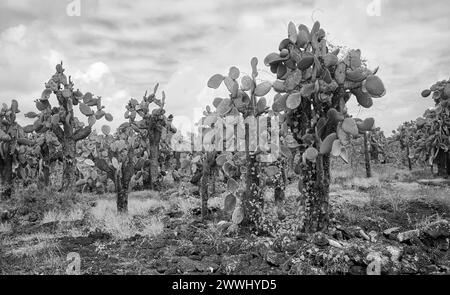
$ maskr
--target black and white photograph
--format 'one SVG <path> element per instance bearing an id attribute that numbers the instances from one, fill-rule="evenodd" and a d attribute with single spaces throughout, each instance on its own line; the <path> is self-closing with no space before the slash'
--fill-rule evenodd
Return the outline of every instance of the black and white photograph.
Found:
<path id="1" fill-rule="evenodd" d="M 0 5 L 0 278 L 32 276 L 144 276 L 165 278 L 164 288 L 171 294 L 232 294 L 269 293 L 283 288 L 282 278 L 291 277 L 450 275 L 450 1 L 400 0 L 135 0 L 1 0 Z"/>

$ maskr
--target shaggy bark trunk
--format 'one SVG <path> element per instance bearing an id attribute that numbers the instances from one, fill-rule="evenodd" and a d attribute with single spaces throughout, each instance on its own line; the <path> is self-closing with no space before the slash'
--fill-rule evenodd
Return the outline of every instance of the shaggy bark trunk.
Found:
<path id="1" fill-rule="evenodd" d="M 13 190 L 13 181 L 12 164 L 13 160 L 11 155 L 9 153 L 9 149 L 6 154 L 4 159 L 0 160 L 0 197 L 3 199 L 8 199 L 11 197 Z"/>
<path id="2" fill-rule="evenodd" d="M 286 160 L 282 159 L 278 164 L 279 170 L 280 168 L 280 173 L 275 176 L 275 182 L 274 197 L 276 204 L 280 203 L 284 200 L 285 196 L 285 191 L 287 180 L 286 175 L 286 171 L 285 167 L 286 165 L 284 161 Z"/>
<path id="3" fill-rule="evenodd" d="M 367 178 L 370 178 L 372 176 L 371 173 L 371 169 L 369 147 L 369 141 L 368 137 L 369 137 L 367 132 L 364 132 L 364 148 L 365 162 L 366 174 Z"/>
<path id="4" fill-rule="evenodd" d="M 43 162 L 42 167 L 42 175 L 39 175 L 38 180 L 38 188 L 41 189 L 50 186 L 50 156 L 49 149 L 46 143 L 41 148 L 42 158 Z"/>
<path id="5" fill-rule="evenodd" d="M 412 165 L 411 160 L 409 156 L 410 154 L 409 143 L 407 143 L 406 146 L 407 157 L 408 163 L 408 167 L 411 172 L 412 169 Z"/>
<path id="6" fill-rule="evenodd" d="M 117 209 L 118 213 L 127 213 L 128 209 L 128 182 L 127 184 L 122 177 L 122 179 L 118 179 L 117 178 L 116 183 L 117 201 L 116 199 Z"/>
<path id="7" fill-rule="evenodd" d="M 147 189 L 156 190 L 158 187 L 159 166 L 158 162 L 159 154 L 159 145 L 161 137 L 161 132 L 155 128 L 149 130 L 150 147 L 149 145 L 149 156 L 150 164 L 148 168 L 148 178 L 144 180 L 144 188 Z"/>
<path id="8" fill-rule="evenodd" d="M 246 182 L 246 191 L 244 195 L 245 196 L 243 200 L 244 218 L 243 224 L 248 225 L 257 225 L 260 218 L 260 210 L 262 210 L 263 205 L 263 201 L 259 187 L 260 181 L 256 155 L 250 153 L 250 141 L 249 126 L 247 123 L 245 126 L 245 144 L 247 165 Z"/>
<path id="9" fill-rule="evenodd" d="M 208 207 L 207 205 L 209 196 L 208 193 L 208 182 L 210 174 L 210 168 L 207 159 L 205 159 L 203 163 L 202 175 L 201 182 L 200 190 L 201 198 L 201 211 L 202 221 L 206 220 L 208 213 Z"/>
<path id="10" fill-rule="evenodd" d="M 73 189 L 76 182 L 76 176 L 75 178 L 76 170 L 76 143 L 72 138 L 67 138 L 63 143 L 62 149 L 63 151 L 63 169 L 62 190 L 68 191 Z"/>
<path id="11" fill-rule="evenodd" d="M 448 152 L 444 152 L 443 150 L 440 150 L 437 157 L 436 156 L 436 160 L 438 171 L 438 176 L 444 176 L 442 177 L 448 176 L 449 167 L 448 166 L 449 159 L 448 158 Z"/>
<path id="12" fill-rule="evenodd" d="M 303 195 L 304 211 L 300 227 L 300 231 L 308 233 L 313 233 L 319 231 L 326 230 L 329 222 L 329 196 L 330 174 L 330 159 L 329 155 L 318 155 L 315 165 L 309 161 L 306 165 L 302 165 L 302 176 L 299 182 L 299 187 Z"/>

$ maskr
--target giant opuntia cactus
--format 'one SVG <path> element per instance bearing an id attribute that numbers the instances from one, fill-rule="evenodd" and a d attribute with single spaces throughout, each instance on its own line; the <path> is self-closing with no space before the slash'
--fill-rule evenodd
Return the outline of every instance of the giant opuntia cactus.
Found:
<path id="1" fill-rule="evenodd" d="M 272 83 L 267 81 L 257 82 L 257 78 L 259 74 L 257 69 L 258 59 L 254 57 L 250 62 L 252 71 L 251 76 L 244 74 L 239 84 L 240 70 L 236 67 L 231 67 L 227 76 L 216 74 L 209 79 L 208 87 L 216 89 L 223 83 L 229 91 L 229 98 L 215 98 L 213 104 L 216 109 L 214 115 L 210 116 L 205 120 L 218 126 L 214 127 L 210 124 L 213 130 L 208 132 L 207 140 L 203 139 L 203 144 L 216 145 L 222 146 L 224 141 L 227 150 L 231 147 L 227 146 L 235 143 L 231 138 L 235 138 L 237 148 L 242 142 L 245 159 L 245 190 L 239 195 L 237 187 L 227 198 L 226 203 L 234 205 L 233 222 L 237 224 L 258 225 L 263 207 L 263 199 L 260 186 L 260 180 L 261 160 L 270 153 L 269 138 L 276 138 L 279 134 L 271 134 L 271 128 L 266 128 L 269 126 L 268 117 L 262 116 L 268 114 L 269 110 L 265 96 L 272 90 Z M 232 161 L 233 157 L 229 154 L 225 153 L 217 160 L 223 168 L 226 174 L 232 175 L 241 169 Z M 239 203 L 232 200 L 237 196 L 241 199 Z M 223 135 L 222 124 L 226 125 L 226 131 Z M 237 128 L 237 134 L 234 133 Z M 228 185 L 232 187 L 237 185 Z"/>
<path id="2" fill-rule="evenodd" d="M 141 174 L 146 162 L 143 155 L 147 152 L 140 146 L 139 139 L 129 123 L 124 123 L 119 128 L 116 136 L 110 135 L 110 128 L 104 126 L 102 130 L 106 136 L 99 136 L 99 140 L 95 146 L 93 146 L 88 156 L 97 168 L 106 173 L 107 177 L 113 181 L 117 196 L 117 211 L 123 213 L 127 212 L 128 204 L 128 194 L 130 182 L 134 176 L 140 179 L 141 175 L 136 175 L 134 173 Z"/>
<path id="3" fill-rule="evenodd" d="M 29 113 L 29 118 L 36 118 L 34 124 L 25 127 L 27 132 L 35 132 L 42 134 L 50 130 L 54 133 L 61 145 L 63 156 L 63 164 L 62 187 L 65 190 L 73 188 L 76 181 L 75 177 L 76 165 L 76 142 L 86 138 L 92 132 L 92 128 L 96 121 L 104 117 L 108 122 L 113 120 L 112 115 L 104 112 L 104 107 L 101 103 L 101 97 L 94 98 L 92 94 L 88 92 L 83 95 L 80 91 L 74 89 L 74 83 L 64 73 L 62 62 L 56 66 L 56 72 L 46 84 L 40 99 L 35 100 L 36 108 L 39 110 L 40 114 Z M 78 106 L 82 114 L 88 118 L 88 126 L 84 126 L 74 115 L 74 106 Z M 53 94 L 57 97 L 58 107 L 52 107 L 49 98 Z M 96 112 L 91 108 L 96 106 Z"/>
<path id="4" fill-rule="evenodd" d="M 408 165 L 409 170 L 412 170 L 412 160 L 416 156 L 413 150 L 414 140 L 414 135 L 417 131 L 416 122 L 413 121 L 409 122 L 405 122 L 400 126 L 398 128 L 392 138 L 400 143 L 400 149 L 406 152 L 406 157 Z M 422 140 L 427 140 L 424 138 L 418 143 L 422 143 Z"/>
<path id="5" fill-rule="evenodd" d="M 34 145 L 34 142 L 28 139 L 23 129 L 16 121 L 16 114 L 20 112 L 17 100 L 12 100 L 11 106 L 4 104 L 0 110 L 0 197 L 9 198 L 13 191 L 13 177 L 15 172 L 23 173 L 23 171 L 15 171 L 19 169 L 24 169 L 19 165 L 26 162 L 25 154 L 26 152 L 26 146 L 30 146 Z"/>
<path id="6" fill-rule="evenodd" d="M 144 188 L 149 189 L 158 189 L 159 165 L 158 161 L 160 152 L 160 146 L 161 138 L 165 127 L 175 133 L 176 132 L 171 123 L 165 115 L 165 93 L 162 91 L 162 98 L 157 100 L 156 95 L 159 85 L 158 83 L 154 88 L 154 92 L 150 95 L 146 92 L 141 102 L 139 102 L 135 99 L 131 99 L 126 108 L 125 119 L 129 119 L 132 128 L 137 132 L 141 133 L 141 137 L 146 139 L 147 147 L 147 151 L 149 155 L 150 162 L 144 174 Z M 152 102 L 158 107 L 152 110 L 150 109 Z M 138 115 L 142 120 L 136 120 Z"/>
<path id="7" fill-rule="evenodd" d="M 273 84 L 273 88 L 277 93 L 272 107 L 275 112 L 286 112 L 285 128 L 290 128 L 294 137 L 301 146 L 302 158 L 297 169 L 301 174 L 299 185 L 299 190 L 302 194 L 299 198 L 299 230 L 305 232 L 314 232 L 326 229 L 329 221 L 330 154 L 341 157 L 344 161 L 348 162 L 348 155 L 345 146 L 349 144 L 349 136 L 357 136 L 359 132 L 355 120 L 347 116 L 346 102 L 354 95 L 361 106 L 368 108 L 374 103 L 372 98 L 384 96 L 386 91 L 383 84 L 376 74 L 377 70 L 373 71 L 366 68 L 362 63 L 360 50 L 350 50 L 341 60 L 338 55 L 339 49 L 331 52 L 327 43 L 325 31 L 321 28 L 319 22 L 315 22 L 311 30 L 303 24 L 297 27 L 291 21 L 288 26 L 288 37 L 280 42 L 279 52 L 270 53 L 265 59 L 265 63 L 278 78 Z"/>
<path id="8" fill-rule="evenodd" d="M 430 165 L 434 162 L 437 164 L 439 175 L 447 176 L 450 175 L 450 92 L 450 79 L 437 82 L 429 89 L 422 91 L 422 97 L 428 97 L 432 94 L 432 98 L 435 103 L 435 108 L 431 110 L 427 110 L 423 116 L 423 118 L 419 118 L 416 123 L 418 130 L 429 140 L 423 141 L 415 141 L 416 148 L 423 158 L 426 154 L 429 158 Z"/>

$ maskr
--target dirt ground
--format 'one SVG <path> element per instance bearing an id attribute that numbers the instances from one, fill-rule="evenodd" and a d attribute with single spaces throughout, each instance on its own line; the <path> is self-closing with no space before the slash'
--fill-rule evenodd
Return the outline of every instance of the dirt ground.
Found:
<path id="1" fill-rule="evenodd" d="M 233 231 L 228 229 L 230 217 L 222 211 L 225 187 L 217 184 L 217 194 L 209 200 L 211 219 L 204 225 L 200 220 L 200 201 L 193 186 L 185 182 L 161 192 L 135 192 L 130 194 L 128 217 L 118 216 L 115 212 L 115 200 L 113 195 L 59 195 L 49 198 L 48 193 L 24 191 L 10 201 L 1 203 L 0 244 L 0 274 L 63 274 L 76 272 L 77 257 L 81 258 L 79 274 L 337 274 L 450 274 L 450 253 L 449 248 L 450 226 L 450 189 L 448 185 L 423 185 L 416 181 L 424 177 L 421 173 L 394 169 L 387 172 L 380 168 L 373 178 L 367 179 L 353 171 L 333 171 L 330 199 L 333 214 L 329 231 L 306 236 L 290 231 L 289 215 L 295 214 L 288 209 L 298 194 L 296 182 L 290 183 L 286 189 L 283 219 L 275 214 L 276 225 L 272 232 L 256 235 L 244 230 Z M 273 190 L 269 188 L 265 190 L 267 204 L 271 203 Z"/>

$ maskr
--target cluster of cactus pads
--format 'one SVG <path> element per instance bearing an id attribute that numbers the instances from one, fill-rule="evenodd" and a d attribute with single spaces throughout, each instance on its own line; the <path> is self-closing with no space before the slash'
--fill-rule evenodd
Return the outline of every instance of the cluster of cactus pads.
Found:
<path id="1" fill-rule="evenodd" d="M 124 117 L 129 121 L 121 125 L 122 128 L 132 128 L 140 137 L 148 155 L 149 164 L 145 166 L 146 168 L 143 172 L 143 183 L 145 189 L 158 189 L 159 185 L 159 165 L 158 161 L 160 153 L 160 145 L 163 135 L 169 133 L 176 133 L 176 129 L 173 127 L 170 119 L 166 117 L 165 104 L 166 97 L 163 90 L 161 100 L 156 97 L 159 84 L 154 87 L 153 93 L 149 94 L 146 92 L 141 101 L 132 98 L 126 107 L 126 111 Z M 156 108 L 152 109 L 153 104 Z"/>
<path id="2" fill-rule="evenodd" d="M 373 118 L 360 121 L 351 118 L 347 113 L 346 104 L 353 93 L 361 107 L 370 108 L 373 104 L 373 98 L 384 97 L 386 90 L 381 80 L 376 74 L 378 69 L 373 71 L 368 69 L 361 60 L 361 50 L 350 50 L 341 57 L 338 50 L 330 51 L 326 39 L 326 33 L 320 26 L 320 22 L 315 22 L 311 30 L 303 24 L 296 27 L 291 21 L 288 26 L 288 36 L 280 42 L 279 52 L 270 53 L 265 59 L 265 63 L 278 78 L 273 84 L 273 88 L 277 93 L 274 98 L 273 110 L 281 114 L 281 121 L 285 124 L 284 128 L 290 128 L 294 137 L 301 146 L 302 158 L 296 170 L 301 174 L 299 185 L 300 194 L 299 201 L 302 207 L 300 227 L 300 231 L 313 232 L 327 228 L 329 215 L 328 195 L 330 174 L 329 155 L 340 156 L 344 161 L 348 161 L 348 154 L 345 146 L 349 144 L 348 136 L 358 136 L 360 132 L 370 131 L 373 127 Z"/>
<path id="3" fill-rule="evenodd" d="M 252 71 L 251 76 L 247 75 L 241 77 L 241 71 L 236 67 L 231 67 L 227 75 L 216 74 L 210 78 L 207 85 L 215 90 L 224 84 L 229 92 L 229 98 L 215 98 L 212 105 L 217 109 L 211 113 L 208 105 L 203 124 L 206 129 L 201 131 L 205 135 L 203 139 L 204 146 L 213 145 L 220 148 L 224 145 L 226 150 L 230 150 L 230 145 L 234 144 L 237 148 L 234 154 L 230 152 L 223 152 L 216 158 L 216 164 L 221 167 L 229 178 L 229 186 L 231 193 L 226 197 L 225 208 L 233 208 L 233 222 L 239 225 L 242 221 L 246 224 L 257 225 L 263 205 L 263 200 L 260 187 L 261 160 L 272 152 L 269 144 L 271 136 L 275 138 L 278 134 L 272 134 L 272 127 L 265 130 L 255 129 L 256 125 L 252 126 L 251 122 L 264 123 L 260 118 L 265 119 L 264 126 L 268 123 L 268 117 L 275 115 L 270 110 L 265 97 L 272 90 L 272 83 L 268 81 L 257 82 L 258 72 L 258 58 L 252 58 L 250 63 Z M 235 177 L 239 175 L 245 166 L 245 189 L 241 190 L 237 189 Z M 213 128 L 217 125 L 222 126 L 226 125 L 225 132 L 220 128 Z M 238 147 L 243 143 L 245 147 Z M 259 136 L 259 146 L 257 144 Z"/>
<path id="4" fill-rule="evenodd" d="M 76 142 L 84 139 L 91 134 L 93 125 L 99 120 L 104 117 L 108 122 L 113 120 L 112 115 L 104 111 L 104 107 L 101 103 L 101 97 L 95 97 L 89 92 L 84 94 L 78 90 L 74 90 L 74 83 L 65 74 L 62 62 L 56 66 L 56 72 L 45 85 L 45 88 L 40 98 L 35 101 L 36 107 L 39 113 L 30 112 L 26 114 L 27 118 L 35 119 L 34 123 L 25 127 L 24 130 L 28 133 L 34 132 L 41 134 L 51 131 L 56 137 L 61 146 L 63 163 L 63 189 L 72 188 L 76 181 L 75 177 L 76 165 Z M 78 106 L 81 113 L 89 119 L 87 127 L 74 116 L 74 106 Z M 56 97 L 58 106 L 52 107 L 49 99 L 53 93 Z M 92 108 L 96 108 L 95 112 Z"/>
<path id="5" fill-rule="evenodd" d="M 435 161 L 438 167 L 438 173 L 442 175 L 450 175 L 450 132 L 449 128 L 450 124 L 450 79 L 437 82 L 428 89 L 422 91 L 422 96 L 427 97 L 431 96 L 435 104 L 435 108 L 427 110 L 424 114 L 423 117 L 416 120 L 417 133 L 415 135 L 415 146 L 416 152 L 420 158 L 428 157 L 430 166 Z M 422 138 L 419 137 L 420 134 Z"/>
<path id="6" fill-rule="evenodd" d="M 16 115 L 20 112 L 18 102 L 13 99 L 10 106 L 3 104 L 0 110 L 0 182 L 1 186 L 0 197 L 7 198 L 11 196 L 13 189 L 13 177 L 14 173 L 19 173 L 24 174 L 23 166 L 22 168 L 21 165 L 26 164 L 26 157 L 27 147 L 34 145 L 34 142 L 28 139 L 24 130 L 16 121 Z"/>

